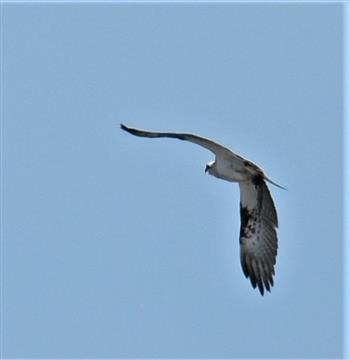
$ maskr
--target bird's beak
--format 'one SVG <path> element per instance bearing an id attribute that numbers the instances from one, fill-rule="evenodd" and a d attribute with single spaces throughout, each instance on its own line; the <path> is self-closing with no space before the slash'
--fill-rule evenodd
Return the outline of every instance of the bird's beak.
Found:
<path id="1" fill-rule="evenodd" d="M 207 173 L 209 168 L 209 166 L 207 164 L 205 168 L 205 173 Z"/>

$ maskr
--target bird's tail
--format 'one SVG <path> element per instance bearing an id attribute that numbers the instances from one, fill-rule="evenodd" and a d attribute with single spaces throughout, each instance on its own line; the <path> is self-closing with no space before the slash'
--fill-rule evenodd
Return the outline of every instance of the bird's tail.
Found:
<path id="1" fill-rule="evenodd" d="M 269 179 L 270 178 L 265 177 L 265 180 L 275 186 L 281 189 L 286 190 L 288 189 L 276 183 Z"/>

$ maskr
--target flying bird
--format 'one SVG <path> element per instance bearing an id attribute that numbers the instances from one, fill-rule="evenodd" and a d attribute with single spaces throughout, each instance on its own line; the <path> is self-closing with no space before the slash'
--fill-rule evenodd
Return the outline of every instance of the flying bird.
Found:
<path id="1" fill-rule="evenodd" d="M 240 245 L 240 257 L 242 269 L 245 277 L 250 279 L 253 289 L 257 287 L 263 296 L 265 290 L 270 291 L 273 285 L 278 244 L 276 230 L 278 226 L 278 220 L 276 210 L 269 190 L 266 181 L 283 189 L 283 187 L 271 181 L 258 166 L 231 151 L 227 148 L 211 140 L 190 133 L 157 132 L 131 128 L 121 123 L 121 129 L 135 136 L 151 138 L 172 138 L 191 142 L 201 146 L 212 152 L 215 156 L 215 160 L 208 163 L 205 168 L 205 172 L 218 178 L 231 182 L 238 182 L 240 190 L 240 211 L 241 223 L 239 239 Z"/>

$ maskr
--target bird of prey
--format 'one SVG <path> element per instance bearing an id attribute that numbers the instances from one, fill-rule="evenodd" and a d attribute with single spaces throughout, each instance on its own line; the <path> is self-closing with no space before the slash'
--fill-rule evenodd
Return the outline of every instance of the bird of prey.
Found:
<path id="1" fill-rule="evenodd" d="M 215 160 L 208 163 L 204 171 L 218 178 L 231 182 L 238 182 L 240 190 L 240 211 L 241 223 L 239 240 L 240 244 L 240 257 L 242 269 L 245 277 L 250 279 L 251 284 L 254 288 L 258 287 L 260 293 L 264 296 L 264 290 L 270 291 L 274 283 L 273 278 L 278 246 L 276 230 L 278 226 L 277 213 L 267 185 L 266 181 L 278 187 L 283 188 L 270 180 L 258 166 L 231 151 L 227 148 L 211 140 L 189 133 L 157 132 L 131 128 L 121 123 L 121 129 L 135 136 L 153 138 L 173 138 L 188 141 L 204 147 L 215 155 Z"/>

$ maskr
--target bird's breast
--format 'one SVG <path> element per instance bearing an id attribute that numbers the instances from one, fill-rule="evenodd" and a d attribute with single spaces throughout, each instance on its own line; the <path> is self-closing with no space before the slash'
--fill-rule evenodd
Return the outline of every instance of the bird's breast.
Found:
<path id="1" fill-rule="evenodd" d="M 218 161 L 216 164 L 216 173 L 214 173 L 215 176 L 224 180 L 232 182 L 239 182 L 243 181 L 247 179 L 247 172 L 242 164 L 238 162 L 236 164 L 235 162 L 222 160 L 223 161 Z"/>

